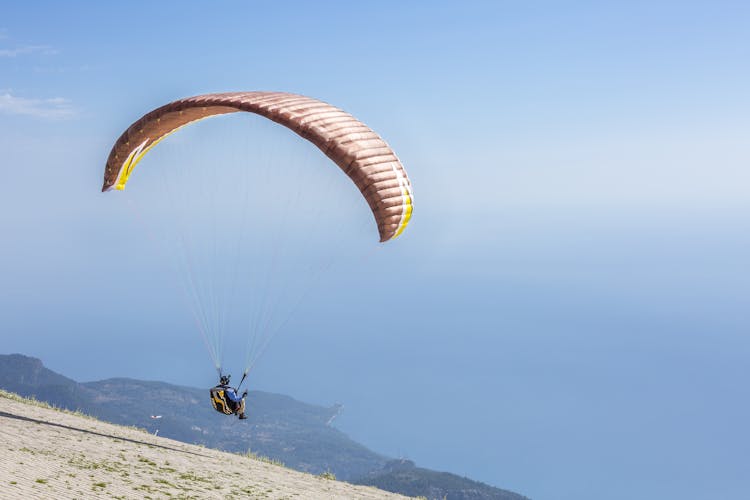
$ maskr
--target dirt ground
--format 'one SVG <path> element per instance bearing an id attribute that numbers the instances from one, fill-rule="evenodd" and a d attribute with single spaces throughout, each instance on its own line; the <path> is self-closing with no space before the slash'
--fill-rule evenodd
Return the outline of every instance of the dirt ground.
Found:
<path id="1" fill-rule="evenodd" d="M 161 499 L 261 498 L 266 499 L 364 499 L 407 498 L 370 487 L 357 486 L 300 472 L 252 458 L 218 451 L 151 435 L 144 431 L 101 422 L 94 419 L 14 400 L 0 395 L 0 499 L 86 499 L 90 498 Z"/>

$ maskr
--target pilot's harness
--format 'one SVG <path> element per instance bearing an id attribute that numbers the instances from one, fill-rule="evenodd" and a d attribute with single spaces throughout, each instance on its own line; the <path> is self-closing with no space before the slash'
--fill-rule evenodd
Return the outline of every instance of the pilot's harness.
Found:
<path id="1" fill-rule="evenodd" d="M 237 411 L 233 409 L 235 404 L 228 400 L 226 396 L 225 389 L 229 387 L 219 385 L 210 389 L 210 396 L 212 405 L 215 410 L 226 415 L 231 415 Z M 235 390 L 235 394 L 239 394 L 239 389 L 248 374 L 244 373 L 240 383 Z"/>

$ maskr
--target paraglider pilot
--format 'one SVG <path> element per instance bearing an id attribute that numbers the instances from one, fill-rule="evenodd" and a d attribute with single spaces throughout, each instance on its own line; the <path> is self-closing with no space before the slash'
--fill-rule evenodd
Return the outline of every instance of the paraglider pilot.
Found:
<path id="1" fill-rule="evenodd" d="M 216 410 L 226 414 L 237 414 L 240 419 L 246 419 L 245 410 L 245 399 L 248 393 L 246 390 L 241 396 L 237 394 L 237 390 L 229 385 L 231 375 L 221 375 L 219 384 L 211 390 L 212 401 L 213 405 Z"/>

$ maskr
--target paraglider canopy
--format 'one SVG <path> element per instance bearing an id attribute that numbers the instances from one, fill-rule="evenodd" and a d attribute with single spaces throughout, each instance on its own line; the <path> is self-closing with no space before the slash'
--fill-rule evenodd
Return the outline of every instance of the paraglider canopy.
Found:
<path id="1" fill-rule="evenodd" d="M 349 114 L 333 106 L 313 98 L 282 92 L 255 92 L 213 93 L 178 100 L 149 112 L 129 127 L 114 145 L 107 161 L 102 191 L 124 188 L 135 166 L 146 153 L 169 134 L 190 123 L 212 116 L 243 111 L 258 114 L 283 125 L 314 144 L 344 171 L 356 185 L 369 204 L 377 224 L 381 243 L 395 238 L 403 232 L 411 218 L 413 199 L 411 185 L 404 169 L 394 152 L 375 132 Z"/>

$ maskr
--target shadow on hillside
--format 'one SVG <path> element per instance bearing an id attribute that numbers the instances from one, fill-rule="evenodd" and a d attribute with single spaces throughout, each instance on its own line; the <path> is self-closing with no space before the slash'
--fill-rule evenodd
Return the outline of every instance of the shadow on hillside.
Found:
<path id="1" fill-rule="evenodd" d="M 40 424 L 66 429 L 107 438 L 158 448 L 196 456 L 209 457 L 203 454 L 163 445 L 141 441 L 134 439 L 102 433 L 91 430 L 84 429 L 47 421 L 32 418 L 13 414 L 4 411 L 0 411 L 0 417 L 2 417 Z"/>

